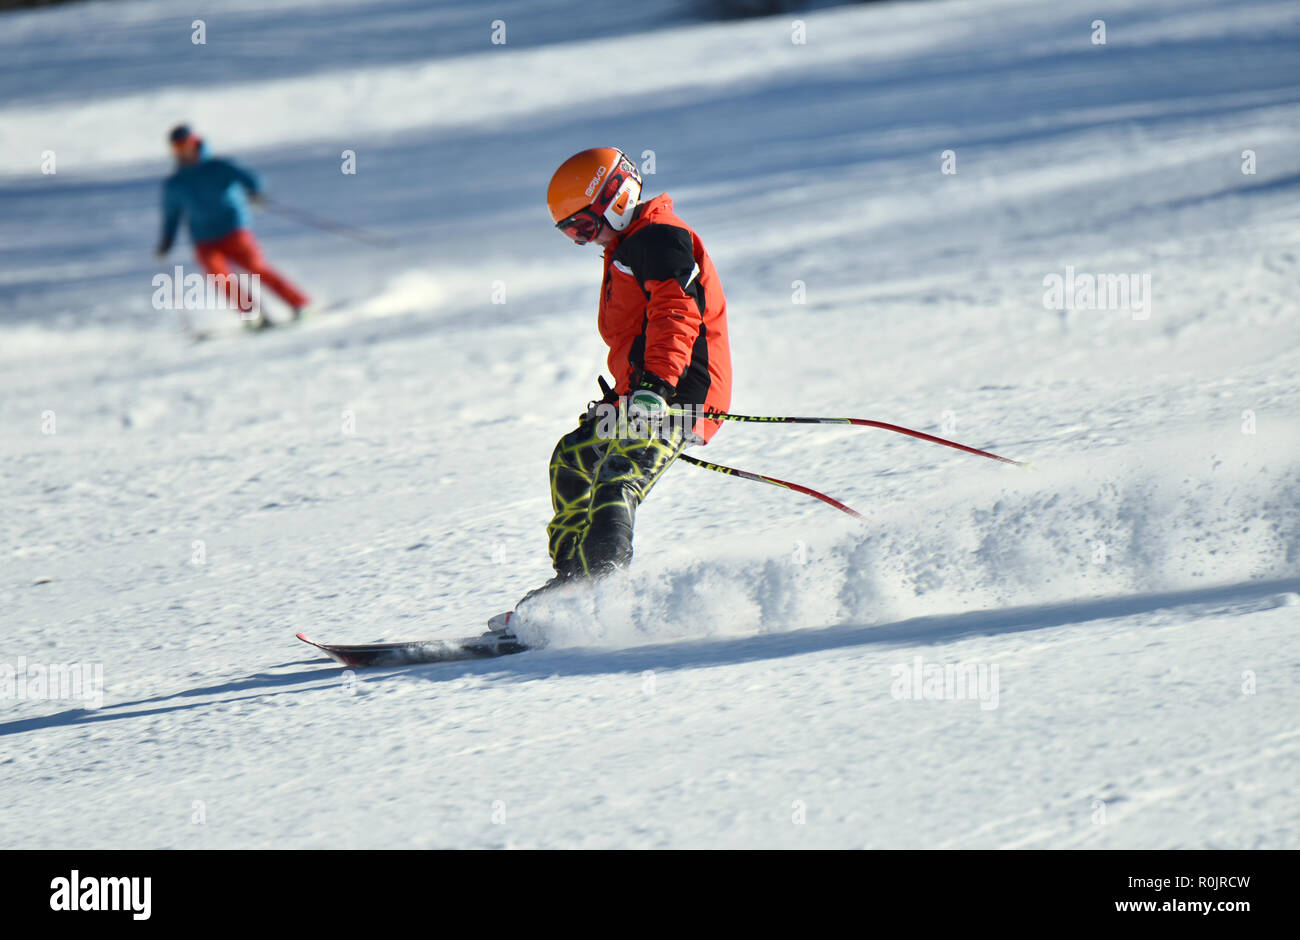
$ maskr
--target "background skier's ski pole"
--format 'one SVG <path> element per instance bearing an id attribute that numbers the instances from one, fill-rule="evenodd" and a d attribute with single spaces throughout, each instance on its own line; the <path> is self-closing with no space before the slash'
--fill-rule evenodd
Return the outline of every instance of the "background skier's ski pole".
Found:
<path id="1" fill-rule="evenodd" d="M 873 427 L 888 430 L 957 449 L 969 453 L 1021 467 L 1030 468 L 1029 463 L 1004 457 L 922 432 L 896 425 L 866 419 L 852 418 L 790 417 L 773 417 L 704 412 L 699 416 L 709 419 L 763 423 L 813 424 L 846 424 Z"/>
<path id="2" fill-rule="evenodd" d="M 779 486 L 803 493 L 824 502 L 849 515 L 858 518 L 864 518 L 862 514 L 831 497 L 807 487 L 773 477 L 707 462 L 686 454 L 682 454 L 677 458 L 699 467 L 747 479 Z"/>
<path id="3" fill-rule="evenodd" d="M 376 235 L 346 224 L 329 219 L 279 202 L 264 195 L 259 203 L 269 210 L 305 225 L 351 238 L 361 242 L 379 247 L 392 247 L 396 245 L 396 240 L 386 236 Z"/>

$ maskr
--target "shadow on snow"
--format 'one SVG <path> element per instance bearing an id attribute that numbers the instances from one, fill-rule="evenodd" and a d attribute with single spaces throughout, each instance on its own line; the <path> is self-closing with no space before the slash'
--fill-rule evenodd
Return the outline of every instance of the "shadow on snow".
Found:
<path id="1" fill-rule="evenodd" d="M 701 668 L 756 662 L 872 645 L 904 647 L 943 643 L 971 636 L 990 636 L 1052 628 L 1196 605 L 1233 604 L 1283 593 L 1300 592 L 1300 578 L 1103 598 L 930 616 L 884 624 L 864 625 L 850 624 L 753 636 L 685 640 L 628 648 L 577 647 L 538 651 L 495 659 L 365 670 L 365 684 L 405 677 L 416 677 L 436 682 L 460 679 L 468 674 L 515 682 L 561 677 Z M 284 673 L 263 672 L 235 680 L 107 706 L 97 710 L 71 709 L 55 714 L 0 723 L 0 737 L 57 727 L 73 726 L 214 707 L 264 698 L 269 694 L 307 691 L 337 682 L 343 669 L 322 659 L 321 667 Z M 314 661 L 293 661 L 279 666 L 302 666 Z"/>

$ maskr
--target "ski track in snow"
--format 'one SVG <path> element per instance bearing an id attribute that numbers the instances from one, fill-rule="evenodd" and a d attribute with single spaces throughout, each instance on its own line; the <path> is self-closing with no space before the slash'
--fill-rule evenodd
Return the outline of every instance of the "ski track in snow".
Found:
<path id="1" fill-rule="evenodd" d="M 4 847 L 1299 847 L 1300 697 L 1300 325 L 1300 7 L 1280 0 L 1100 0 L 1090 4 L 947 0 L 812 9 L 806 46 L 791 45 L 788 16 L 726 24 L 697 22 L 686 3 L 641 4 L 617 36 L 602 22 L 568 34 L 574 3 L 503 4 L 511 44 L 488 47 L 483 17 L 406 1 L 209 3 L 210 36 L 259 30 L 275 64 L 250 75 L 251 49 L 198 61 L 189 79 L 160 84 L 158 57 L 189 35 L 170 36 L 159 0 L 125 1 L 0 15 L 0 195 L 1 663 L 102 663 L 104 703 L 2 699 L 0 823 Z M 565 592 L 524 609 L 521 634 L 546 648 L 501 660 L 352 672 L 322 660 L 293 633 L 338 643 L 467 635 L 546 577 L 547 455 L 591 396 L 604 361 L 593 318 L 600 261 L 549 232 L 541 194 L 555 163 L 598 142 L 657 153 L 648 191 L 668 191 L 708 244 L 728 292 L 739 413 L 855 415 L 905 424 L 1036 464 L 1030 473 L 874 429 L 727 425 L 702 455 L 822 489 L 867 514 L 859 523 L 792 492 L 677 466 L 639 512 L 635 565 L 594 589 Z M 400 239 L 382 252 L 261 215 L 256 228 L 270 256 L 332 309 L 298 328 L 251 338 L 223 318 L 208 318 L 219 338 L 194 345 L 150 301 L 163 130 L 183 118 L 266 173 L 276 197 Z M 1150 313 L 1044 309 L 1044 276 L 1076 272 L 1151 274 Z M 997 703 L 896 699 L 894 674 L 916 659 L 998 667 Z M 593 97 L 586 63 L 644 55 L 662 66 L 624 95 Z M 49 71 L 43 63 L 87 31 L 102 39 L 106 58 Z M 338 174 L 342 149 L 357 149 L 358 174 Z M 44 149 L 59 155 L 54 177 L 36 173 Z M 1107 20 L 1107 45 L 1088 42 L 1094 18 Z M 940 151 L 952 148 L 959 172 L 939 173 Z"/>

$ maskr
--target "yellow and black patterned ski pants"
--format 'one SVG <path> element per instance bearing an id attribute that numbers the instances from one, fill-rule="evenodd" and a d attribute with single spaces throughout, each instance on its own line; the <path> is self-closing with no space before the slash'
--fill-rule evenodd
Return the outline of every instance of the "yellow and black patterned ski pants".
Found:
<path id="1" fill-rule="evenodd" d="M 686 443 L 685 431 L 675 423 L 666 423 L 659 435 L 647 438 L 602 436 L 598 431 L 607 431 L 591 414 L 577 428 L 560 439 L 550 461 L 550 483 L 554 516 L 547 528 L 551 560 L 559 578 L 596 577 L 631 563 L 635 511 L 659 478 L 681 452 Z"/>

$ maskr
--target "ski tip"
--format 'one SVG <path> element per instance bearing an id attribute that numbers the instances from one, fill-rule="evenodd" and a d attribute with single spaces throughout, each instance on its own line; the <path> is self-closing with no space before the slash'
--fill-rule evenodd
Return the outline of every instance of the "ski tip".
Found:
<path id="1" fill-rule="evenodd" d="M 304 634 L 300 632 L 295 634 L 296 638 L 303 642 L 315 645 L 314 641 L 311 640 Z"/>

